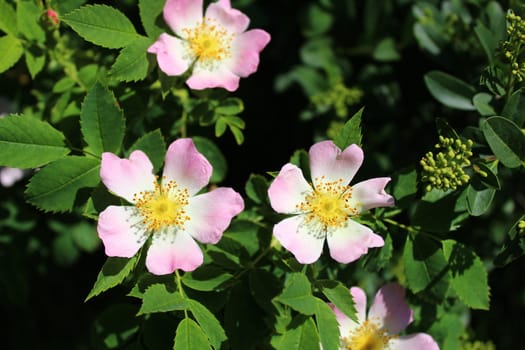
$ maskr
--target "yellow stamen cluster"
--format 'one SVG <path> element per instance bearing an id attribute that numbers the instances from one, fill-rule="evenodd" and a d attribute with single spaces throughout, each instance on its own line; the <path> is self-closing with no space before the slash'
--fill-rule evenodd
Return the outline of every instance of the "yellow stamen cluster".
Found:
<path id="1" fill-rule="evenodd" d="M 189 194 L 187 189 L 180 188 L 176 182 L 171 180 L 167 182 L 164 177 L 161 185 L 155 180 L 155 189 L 152 191 L 142 191 L 134 195 L 134 199 L 136 206 L 142 217 L 142 223 L 150 231 L 158 231 L 169 226 L 174 226 L 180 228 L 184 228 L 184 223 L 190 219 L 186 212 L 185 208 L 189 202 Z"/>
<path id="2" fill-rule="evenodd" d="M 525 21 L 518 15 L 511 11 L 509 11 L 506 16 L 507 22 L 507 40 L 500 43 L 501 49 L 505 58 L 509 63 L 511 67 L 511 72 L 514 77 L 516 77 L 519 82 L 522 82 L 525 78 L 525 62 L 519 62 L 523 59 L 522 55 L 525 48 L 522 43 L 525 41 Z"/>
<path id="3" fill-rule="evenodd" d="M 351 186 L 343 185 L 343 180 L 339 179 L 335 181 L 326 181 L 324 175 L 320 178 L 316 178 L 314 182 L 316 185 L 314 189 L 310 194 L 306 195 L 305 200 L 296 206 L 297 210 L 307 214 L 306 223 L 314 222 L 321 225 L 323 233 L 332 228 L 339 228 L 345 226 L 349 217 L 358 215 L 358 211 L 350 205 L 349 201 L 352 197 L 352 190 Z"/>
<path id="4" fill-rule="evenodd" d="M 223 26 L 208 18 L 204 18 L 198 25 L 192 28 L 186 28 L 182 30 L 187 41 L 188 46 L 192 56 L 196 57 L 199 62 L 205 64 L 213 64 L 214 61 L 220 61 L 230 56 L 231 50 L 231 43 L 233 39 L 233 34 L 229 33 Z"/>
<path id="5" fill-rule="evenodd" d="M 425 187 L 428 192 L 434 188 L 445 190 L 451 189 L 454 190 L 470 181 L 470 176 L 464 172 L 464 168 L 471 165 L 469 158 L 473 155 L 471 150 L 473 143 L 470 139 L 464 142 L 459 139 L 447 138 L 439 136 L 440 143 L 435 145 L 436 149 L 442 150 L 434 156 L 434 152 L 429 152 L 421 159 L 420 164 L 422 167 L 422 181 L 430 183 Z"/>
<path id="6" fill-rule="evenodd" d="M 355 105 L 361 100 L 363 93 L 361 89 L 345 86 L 343 82 L 338 82 L 329 89 L 329 90 L 321 92 L 310 97 L 310 99 L 313 105 L 319 110 L 326 110 L 330 108 L 334 109 L 337 116 L 344 119 L 348 114 L 348 106 Z"/>
<path id="7" fill-rule="evenodd" d="M 348 337 L 342 337 L 342 348 L 346 350 L 389 350 L 388 342 L 396 336 L 389 335 L 387 331 L 381 328 L 379 328 L 377 324 L 366 319 L 361 325 L 350 333 Z"/>

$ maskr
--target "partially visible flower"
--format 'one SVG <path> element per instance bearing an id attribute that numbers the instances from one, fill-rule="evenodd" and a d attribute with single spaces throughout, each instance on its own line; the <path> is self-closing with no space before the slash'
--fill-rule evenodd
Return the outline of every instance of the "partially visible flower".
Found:
<path id="1" fill-rule="evenodd" d="M 1 186 L 6 187 L 10 187 L 14 185 L 15 183 L 23 178 L 25 174 L 23 170 L 18 168 L 0 167 L 0 182 Z"/>
<path id="2" fill-rule="evenodd" d="M 231 188 L 220 187 L 206 193 L 198 194 L 203 187 L 208 184 L 212 171 L 212 166 L 203 155 L 199 153 L 191 139 L 178 139 L 171 144 L 167 151 L 163 173 L 160 183 L 153 173 L 153 166 L 146 154 L 139 150 L 132 152 L 128 159 L 122 159 L 109 152 L 103 153 L 100 174 L 102 181 L 109 190 L 132 204 L 125 206 L 110 206 L 100 213 L 97 230 L 105 246 L 105 251 L 108 256 L 124 257 L 133 257 L 150 236 L 153 236 L 146 257 L 146 267 L 152 273 L 158 275 L 171 273 L 177 269 L 192 271 L 203 263 L 203 253 L 195 241 L 214 244 L 220 240 L 224 231 L 229 225 L 232 218 L 243 210 L 244 204 L 242 197 Z"/>
<path id="3" fill-rule="evenodd" d="M 259 54 L 270 41 L 270 35 L 263 30 L 257 29 L 246 31 L 250 21 L 248 17 L 237 9 L 231 8 L 230 0 L 222 0 L 209 4 L 203 16 L 203 0 L 167 0 L 163 10 L 164 19 L 176 36 L 163 33 L 155 43 L 148 48 L 148 52 L 156 54 L 160 69 L 169 76 L 181 75 L 192 67 L 191 75 L 186 82 L 191 89 L 200 89 L 222 87 L 229 91 L 234 91 L 238 88 L 240 77 L 246 77 L 255 72 L 259 63 Z"/>
<path id="4" fill-rule="evenodd" d="M 57 26 L 60 22 L 60 20 L 57 12 L 54 10 L 50 8 L 49 7 L 46 11 L 46 15 L 48 20 L 54 25 Z"/>
<path id="5" fill-rule="evenodd" d="M 310 167 L 312 178 L 311 185 L 306 181 L 300 168 L 292 164 L 285 164 L 270 186 L 268 193 L 272 208 L 279 213 L 294 215 L 274 225 L 273 233 L 283 246 L 291 252 L 301 264 L 314 263 L 320 257 L 326 237 L 331 257 L 340 263 L 350 263 L 368 252 L 368 248 L 384 246 L 384 242 L 381 236 L 373 233 L 371 229 L 353 220 L 367 209 L 394 205 L 394 199 L 383 190 L 391 179 L 387 177 L 370 179 L 352 186 L 348 185 L 360 167 L 364 158 L 362 149 L 354 144 L 342 151 L 331 141 L 324 141 L 314 144 L 309 151 Z"/>
<path id="6" fill-rule="evenodd" d="M 425 333 L 417 333 L 405 336 L 396 335 L 405 329 L 413 320 L 413 313 L 405 300 L 405 289 L 397 283 L 389 283 L 380 288 L 366 316 L 367 297 L 363 290 L 357 287 L 351 287 L 350 292 L 354 300 L 359 323 L 356 323 L 331 304 L 337 319 L 341 336 L 340 350 L 439 350 L 439 346 L 431 336 Z"/>

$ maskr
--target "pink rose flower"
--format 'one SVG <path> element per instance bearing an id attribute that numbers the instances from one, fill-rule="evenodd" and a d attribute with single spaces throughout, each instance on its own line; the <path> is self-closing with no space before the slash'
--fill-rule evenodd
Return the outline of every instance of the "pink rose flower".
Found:
<path id="1" fill-rule="evenodd" d="M 405 329 L 413 320 L 413 313 L 405 300 L 405 289 L 397 283 L 389 283 L 379 289 L 366 317 L 366 307 L 367 299 L 363 290 L 357 287 L 351 287 L 350 292 L 356 305 L 357 316 L 359 323 L 356 323 L 331 304 L 338 320 L 341 337 L 341 350 L 349 349 L 358 350 L 439 350 L 439 346 L 431 336 L 425 333 L 419 333 L 403 336 L 396 335 Z"/>
<path id="2" fill-rule="evenodd" d="M 195 241 L 214 244 L 220 240 L 224 231 L 229 225 L 232 218 L 244 209 L 244 203 L 242 197 L 232 189 L 220 187 L 206 193 L 198 193 L 208 183 L 212 172 L 212 167 L 208 161 L 196 148 L 191 139 L 178 139 L 171 144 L 167 151 L 163 173 L 160 183 L 153 173 L 153 166 L 146 154 L 139 150 L 132 152 L 127 160 L 108 152 L 103 153 L 100 174 L 102 181 L 109 190 L 132 204 L 124 206 L 110 206 L 100 213 L 97 230 L 108 256 L 121 257 L 133 257 L 151 235 L 152 239 L 146 257 L 146 267 L 152 273 L 158 275 L 171 273 L 178 269 L 191 272 L 203 263 L 203 253 Z"/>
<path id="3" fill-rule="evenodd" d="M 167 0 L 163 10 L 164 19 L 176 36 L 163 33 L 153 45 L 148 48 L 148 52 L 156 54 L 160 69 L 169 76 L 181 75 L 191 67 L 191 75 L 186 82 L 191 89 L 200 89 L 222 87 L 229 91 L 234 91 L 238 88 L 240 77 L 246 77 L 255 72 L 259 63 L 259 54 L 270 40 L 270 35 L 265 31 L 258 29 L 246 31 L 250 21 L 248 17 L 238 10 L 231 8 L 230 0 L 220 0 L 208 6 L 203 17 L 203 0 Z"/>
<path id="4" fill-rule="evenodd" d="M 373 208 L 395 205 L 393 197 L 384 192 L 384 188 L 391 178 L 376 178 L 361 182 L 353 186 L 348 185 L 360 167 L 364 157 L 362 149 L 356 145 L 352 145 L 342 151 L 331 141 L 323 141 L 313 145 L 309 151 L 310 167 L 313 184 L 309 184 L 298 167 L 289 163 L 284 166 L 269 187 L 268 193 L 272 208 L 279 213 L 294 215 L 281 221 L 274 226 L 273 233 L 280 243 L 293 254 L 300 263 L 307 264 L 317 261 L 321 254 L 326 237 L 331 257 L 341 263 L 349 263 L 367 253 L 369 247 L 380 247 L 384 245 L 383 239 L 369 228 L 353 220 L 363 211 Z"/>

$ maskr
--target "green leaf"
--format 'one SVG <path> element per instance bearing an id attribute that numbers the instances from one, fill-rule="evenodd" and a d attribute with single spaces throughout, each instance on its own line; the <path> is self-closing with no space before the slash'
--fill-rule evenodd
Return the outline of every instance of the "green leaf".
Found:
<path id="1" fill-rule="evenodd" d="M 330 302 L 334 304 L 338 309 L 351 319 L 357 323 L 359 322 L 356 315 L 356 311 L 354 302 L 348 288 L 338 281 L 332 280 L 319 280 L 318 283 L 321 288 L 322 292 Z"/>
<path id="2" fill-rule="evenodd" d="M 21 41 L 14 36 L 10 35 L 5 35 L 7 36 L 0 37 L 0 51 L 2 54 L 0 57 L 0 73 L 4 72 L 10 68 L 19 60 L 22 55 L 24 51 Z"/>
<path id="3" fill-rule="evenodd" d="M 80 120 L 81 130 L 90 152 L 99 155 L 103 152 L 107 152 L 118 153 L 121 146 L 125 131 L 125 122 L 122 111 L 118 106 L 118 104 L 112 92 L 97 82 L 93 86 L 86 96 L 82 105 Z"/>
<path id="4" fill-rule="evenodd" d="M 244 105 L 242 100 L 238 98 L 225 98 L 227 99 L 221 101 L 215 110 L 217 114 L 226 115 L 232 116 L 241 113 L 244 109 Z"/>
<path id="5" fill-rule="evenodd" d="M 193 350 L 200 349 L 204 350 L 209 349 L 211 350 L 211 348 L 205 333 L 192 319 L 184 318 L 179 324 L 176 330 L 174 344 L 174 350 Z"/>
<path id="6" fill-rule="evenodd" d="M 266 178 L 260 175 L 251 174 L 245 186 L 245 192 L 247 196 L 257 204 L 262 204 L 268 201 L 267 189 L 268 191 L 269 184 Z"/>
<path id="7" fill-rule="evenodd" d="M 192 138 L 194 142 L 196 147 L 208 160 L 211 164 L 213 168 L 213 172 L 209 182 L 214 183 L 218 183 L 222 181 L 226 175 L 227 169 L 227 164 L 226 160 L 224 156 L 218 147 L 210 140 L 206 138 L 197 136 Z"/>
<path id="8" fill-rule="evenodd" d="M 148 73 L 149 63 L 147 56 L 147 49 L 152 43 L 150 39 L 141 37 L 136 39 L 122 49 L 114 64 L 111 69 L 110 73 L 113 78 L 119 81 L 129 82 L 132 81 L 137 81 L 145 79 Z"/>
<path id="9" fill-rule="evenodd" d="M 392 194 L 396 201 L 396 207 L 401 208 L 406 208 L 414 203 L 416 197 L 417 191 L 417 172 L 415 168 L 412 167 L 403 169 L 395 173 L 392 177 L 392 182 L 391 186 L 392 190 Z"/>
<path id="10" fill-rule="evenodd" d="M 209 340 L 209 343 L 216 349 L 220 349 L 221 343 L 227 339 L 227 337 L 221 324 L 213 314 L 203 305 L 199 302 L 195 300 L 188 300 L 189 308 L 191 312 Z"/>
<path id="11" fill-rule="evenodd" d="M 481 124 L 481 128 L 486 140 L 494 154 L 503 165 L 509 168 L 515 168 L 521 166 L 525 160 L 525 135 L 515 123 L 503 117 L 496 116 L 487 119 Z"/>
<path id="12" fill-rule="evenodd" d="M 238 145 L 239 145 L 243 144 L 244 140 L 244 135 L 242 131 L 242 130 L 237 127 L 230 124 L 229 126 L 232 133 L 234 137 L 237 144 Z"/>
<path id="13" fill-rule="evenodd" d="M 41 26 L 40 21 L 42 10 L 34 1 L 26 1 L 22 0 L 17 2 L 17 22 L 18 30 L 26 39 L 33 40 L 39 43 L 43 43 L 45 40 L 45 32 Z"/>
<path id="14" fill-rule="evenodd" d="M 135 30 L 131 21 L 120 11 L 112 7 L 104 5 L 86 5 L 63 16 L 62 20 L 71 27 L 84 39 L 97 45 L 108 48 L 121 48 L 126 46 L 139 37 Z"/>
<path id="15" fill-rule="evenodd" d="M 11 7 L 12 6 L 5 1 L 7 0 L 0 0 L 0 30 L 4 31 L 8 35 L 16 36 L 18 31 L 17 27 L 16 14 L 15 10 Z M 0 52 L 6 53 L 6 51 L 2 51 Z"/>
<path id="16" fill-rule="evenodd" d="M 87 222 L 82 221 L 77 224 L 73 226 L 71 231 L 73 240 L 76 246 L 77 246 L 84 251 L 91 253 L 95 252 L 100 246 L 101 242 L 100 238 L 99 238 L 95 227 Z"/>
<path id="17" fill-rule="evenodd" d="M 411 291 L 429 299 L 434 302 L 440 303 L 444 298 L 449 287 L 450 279 L 447 263 L 442 249 L 438 244 L 419 233 L 414 239 L 408 236 L 404 249 L 403 256 L 404 268 L 408 286 Z"/>
<path id="18" fill-rule="evenodd" d="M 505 105 L 500 115 L 511 120 L 515 122 L 518 127 L 522 127 L 525 123 L 525 97 L 523 96 L 523 92 L 520 88 L 520 90 L 515 91 Z"/>
<path id="19" fill-rule="evenodd" d="M 85 300 L 85 302 L 101 293 L 122 283 L 127 276 L 131 273 L 139 259 L 139 254 L 137 254 L 131 258 L 108 257 L 97 277 L 97 279 L 92 289 L 89 293 Z"/>
<path id="20" fill-rule="evenodd" d="M 142 315 L 150 313 L 167 312 L 178 310 L 187 310 L 189 306 L 188 300 L 183 297 L 178 291 L 168 291 L 165 285 L 157 283 L 148 287 L 142 297 L 142 304 L 137 314 L 138 315 Z"/>
<path id="21" fill-rule="evenodd" d="M 313 296 L 310 283 L 305 275 L 301 273 L 291 273 L 287 279 L 282 293 L 274 299 L 277 301 L 289 306 L 293 309 L 305 315 L 313 315 L 316 310 L 316 298 Z"/>
<path id="22" fill-rule="evenodd" d="M 166 144 L 163 136 L 159 128 L 155 130 L 151 131 L 141 137 L 132 145 L 127 153 L 128 157 L 132 151 L 137 150 L 141 150 L 147 154 L 154 167 L 155 173 L 159 170 L 163 163 L 166 151 Z"/>
<path id="23" fill-rule="evenodd" d="M 147 35 L 151 38 L 158 38 L 160 34 L 164 32 L 164 31 L 160 26 L 156 24 L 159 17 L 166 2 L 165 0 L 139 0 L 139 12 L 141 21 Z"/>
<path id="24" fill-rule="evenodd" d="M 99 173 L 100 169 L 100 164 L 99 160 L 85 157 L 75 156 L 67 156 L 51 163 L 36 173 L 30 180 L 26 190 L 26 198 L 28 202 L 45 211 L 59 212 L 72 211 L 78 190 L 87 187 L 95 187 L 100 181 Z"/>
<path id="25" fill-rule="evenodd" d="M 452 278 L 451 285 L 460 299 L 468 306 L 474 309 L 478 309 L 489 310 L 489 297 L 490 293 L 488 283 L 487 272 L 481 259 L 468 247 L 453 240 L 446 240 L 442 242 L 444 254 L 448 262 Z"/>
<path id="26" fill-rule="evenodd" d="M 320 350 L 320 342 L 319 335 L 314 322 L 311 317 L 306 318 L 299 314 L 292 322 L 285 333 L 272 339 L 271 343 L 276 350 Z"/>
<path id="27" fill-rule="evenodd" d="M 182 281 L 185 285 L 195 290 L 204 291 L 212 291 L 217 289 L 221 285 L 233 277 L 234 276 L 227 272 L 225 272 L 222 268 L 206 265 L 201 267 L 195 271 L 188 273 L 184 274 Z"/>
<path id="28" fill-rule="evenodd" d="M 25 53 L 26 64 L 28 68 L 30 74 L 33 79 L 34 79 L 37 74 L 44 68 L 46 57 L 45 59 L 45 54 L 42 52 L 36 52 L 34 53 L 30 50 L 26 50 Z"/>
<path id="29" fill-rule="evenodd" d="M 470 184 L 467 188 L 467 208 L 470 215 L 475 216 L 479 216 L 485 213 L 489 209 L 495 194 L 496 190 L 493 188 L 488 188 L 479 183 L 476 181 Z"/>
<path id="30" fill-rule="evenodd" d="M 473 98 L 473 103 L 478 112 L 483 116 L 493 116 L 497 114 L 493 107 L 490 104 L 493 99 L 493 95 L 487 93 L 481 92 L 482 93 L 477 93 Z"/>
<path id="31" fill-rule="evenodd" d="M 494 33 L 488 28 L 479 20 L 478 20 L 474 28 L 474 31 L 481 45 L 484 50 L 488 60 L 491 65 L 494 61 L 494 56 L 496 48 L 498 48 L 498 43 L 500 39 L 496 37 Z"/>
<path id="32" fill-rule="evenodd" d="M 455 77 L 440 71 L 432 71 L 424 75 L 424 80 L 426 85 L 433 97 L 446 106 L 462 110 L 475 110 L 475 108 L 471 101 L 475 94 L 475 89 L 470 85 Z"/>
<path id="33" fill-rule="evenodd" d="M 373 58 L 379 61 L 398 61 L 401 57 L 400 53 L 396 47 L 396 43 L 392 37 L 388 37 L 381 40 L 376 46 L 372 54 Z"/>
<path id="34" fill-rule="evenodd" d="M 361 146 L 362 141 L 361 122 L 361 116 L 364 108 L 362 108 L 357 112 L 347 121 L 342 129 L 339 133 L 334 139 L 334 143 L 342 150 L 343 150 L 352 144 L 357 144 L 355 145 Z"/>
<path id="35" fill-rule="evenodd" d="M 320 299 L 316 298 L 316 308 L 315 315 L 321 343 L 324 350 L 338 350 L 340 343 L 340 338 L 339 325 L 334 312 L 328 305 L 327 303 Z"/>
<path id="36" fill-rule="evenodd" d="M 51 126 L 47 123 L 31 117 L 17 116 L 14 115 L 0 119 L 0 164 L 4 166 L 23 168 L 34 168 L 39 167 L 64 156 L 70 152 L 64 145 L 64 137 L 62 133 Z"/>

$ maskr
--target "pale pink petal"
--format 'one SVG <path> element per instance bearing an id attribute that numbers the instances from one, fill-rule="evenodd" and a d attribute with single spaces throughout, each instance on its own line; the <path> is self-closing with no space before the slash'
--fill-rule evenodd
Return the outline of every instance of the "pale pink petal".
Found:
<path id="1" fill-rule="evenodd" d="M 435 340 L 429 335 L 425 333 L 418 333 L 406 336 L 401 336 L 393 339 L 388 342 L 389 349 L 394 350 L 439 350 L 439 347 Z"/>
<path id="2" fill-rule="evenodd" d="M 355 261 L 368 252 L 368 248 L 376 247 L 380 247 L 384 245 L 384 240 L 378 235 L 373 233 L 371 229 L 352 220 L 348 220 L 345 227 L 335 229 L 327 234 L 327 240 L 331 257 L 335 260 L 341 263 L 349 263 Z"/>
<path id="3" fill-rule="evenodd" d="M 130 257 L 134 256 L 144 243 L 148 236 L 146 229 L 142 224 L 142 218 L 135 207 L 127 206 L 109 206 L 104 211 L 99 214 L 97 229 L 98 234 L 104 245 L 106 255 L 114 257 Z"/>
<path id="4" fill-rule="evenodd" d="M 329 182 L 341 179 L 343 185 L 348 185 L 362 164 L 364 157 L 363 152 L 360 147 L 354 144 L 348 147 L 343 152 L 331 141 L 322 141 L 313 145 L 309 151 L 310 166 L 312 178 L 314 185 L 318 184 L 324 175 L 324 180 Z"/>
<path id="5" fill-rule="evenodd" d="M 245 77 L 257 71 L 259 63 L 259 54 L 269 42 L 271 38 L 269 34 L 263 30 L 258 29 L 254 29 L 241 34 L 234 39 L 232 47 L 233 56 L 231 66 L 230 68 L 232 72 L 241 77 Z"/>
<path id="6" fill-rule="evenodd" d="M 164 33 L 159 36 L 156 42 L 149 47 L 147 51 L 157 55 L 157 61 L 161 70 L 168 76 L 175 76 L 183 74 L 190 66 L 192 62 L 192 58 L 187 53 L 188 50 L 180 39 L 176 38 L 165 33 Z"/>
<path id="7" fill-rule="evenodd" d="M 101 179 L 104 184 L 110 191 L 132 203 L 135 203 L 134 195 L 142 191 L 150 191 L 154 189 L 156 180 L 153 174 L 153 165 L 145 153 L 138 149 L 130 154 L 129 159 L 125 159 L 120 158 L 113 153 L 105 152 L 102 155 L 100 174 Z"/>
<path id="8" fill-rule="evenodd" d="M 300 168 L 292 164 L 289 163 L 284 165 L 277 176 L 271 184 L 268 190 L 268 194 L 272 208 L 279 213 L 283 213 L 290 214 L 298 212 L 297 207 L 305 198 L 306 194 L 311 193 L 312 189 L 305 179 Z"/>
<path id="9" fill-rule="evenodd" d="M 225 8 L 231 8 L 231 4 L 230 0 L 218 0 L 216 3 L 220 5 Z"/>
<path id="10" fill-rule="evenodd" d="M 357 287 L 354 287 L 350 288 L 350 294 L 351 294 L 354 301 L 357 314 L 358 321 L 361 323 L 365 321 L 366 317 L 367 297 L 365 293 L 361 288 Z"/>
<path id="11" fill-rule="evenodd" d="M 336 317 L 337 321 L 339 325 L 339 329 L 341 337 L 345 337 L 349 335 L 354 329 L 358 328 L 359 324 L 356 323 L 347 316 L 332 304 L 328 304 L 332 309 Z"/>
<path id="12" fill-rule="evenodd" d="M 318 260 L 322 252 L 324 241 L 324 236 L 321 237 L 312 232 L 309 226 L 304 223 L 305 217 L 302 215 L 298 215 L 293 217 L 285 219 L 276 224 L 273 229 L 273 233 L 283 247 L 290 251 L 295 257 L 299 263 L 306 264 L 312 263 Z"/>
<path id="13" fill-rule="evenodd" d="M 191 219 L 185 223 L 185 230 L 194 238 L 203 243 L 210 243 L 215 244 L 220 240 L 224 231 L 229 225 L 233 217 L 241 212 L 244 208 L 244 202 L 241 196 L 231 188 L 217 188 L 215 190 L 190 198 L 190 202 L 186 208 L 186 213 Z"/>
<path id="14" fill-rule="evenodd" d="M 191 89 L 198 90 L 209 88 L 215 88 L 220 87 L 232 92 L 238 89 L 240 77 L 236 75 L 227 68 L 228 64 L 223 64 L 217 63 L 216 67 L 211 68 L 206 64 L 198 60 L 194 66 L 192 74 L 186 83 Z"/>
<path id="15" fill-rule="evenodd" d="M 223 6 L 228 4 L 218 2 L 216 3 L 211 3 L 208 7 L 205 13 L 206 20 L 210 19 L 214 22 L 220 25 L 230 33 L 241 33 L 245 31 L 248 27 L 250 20 L 245 14 L 240 11 L 236 9 L 232 9 L 231 6 Z"/>
<path id="16" fill-rule="evenodd" d="M 390 180 L 387 176 L 382 178 L 375 178 L 360 182 L 352 187 L 352 197 L 349 201 L 350 205 L 358 210 L 359 212 L 373 208 L 391 206 L 395 205 L 394 198 L 390 195 L 386 193 L 384 189 L 386 185 Z"/>
<path id="17" fill-rule="evenodd" d="M 163 174 L 164 177 L 163 181 L 168 180 L 173 180 L 182 188 L 188 189 L 190 196 L 196 193 L 208 183 L 212 173 L 212 167 L 208 160 L 199 152 L 190 138 L 181 138 L 171 143 L 166 153 L 165 164 Z"/>
<path id="18" fill-rule="evenodd" d="M 24 174 L 24 170 L 17 168 L 4 167 L 0 168 L 0 185 L 7 188 L 12 186 L 18 181 L 23 178 Z"/>
<path id="19" fill-rule="evenodd" d="M 396 334 L 405 329 L 413 320 L 413 313 L 409 306 L 405 300 L 405 289 L 400 285 L 396 283 L 389 283 L 379 289 L 369 310 L 368 319 L 372 319 L 391 334 Z"/>
<path id="20" fill-rule="evenodd" d="M 146 261 L 146 266 L 149 271 L 156 275 L 162 275 L 172 273 L 177 269 L 185 271 L 193 271 L 203 263 L 203 254 L 200 248 L 191 236 L 186 231 L 171 231 L 169 229 L 153 233 L 152 243 L 148 250 Z"/>
<path id="21" fill-rule="evenodd" d="M 167 0 L 163 10 L 163 15 L 164 19 L 168 25 L 174 32 L 174 33 L 182 37 L 184 28 L 192 28 L 203 20 L 203 0 Z"/>

